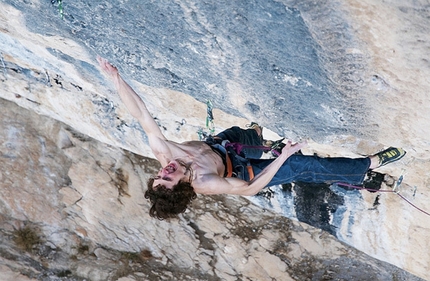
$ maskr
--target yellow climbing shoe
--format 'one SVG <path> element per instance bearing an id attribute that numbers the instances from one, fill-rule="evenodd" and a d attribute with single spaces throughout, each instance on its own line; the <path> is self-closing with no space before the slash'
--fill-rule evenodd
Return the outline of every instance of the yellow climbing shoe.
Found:
<path id="1" fill-rule="evenodd" d="M 376 154 L 377 157 L 378 155 L 379 161 L 379 166 L 377 167 L 380 167 L 390 163 L 398 160 L 402 158 L 406 153 L 402 148 L 398 148 L 390 147 L 389 148 Z"/>

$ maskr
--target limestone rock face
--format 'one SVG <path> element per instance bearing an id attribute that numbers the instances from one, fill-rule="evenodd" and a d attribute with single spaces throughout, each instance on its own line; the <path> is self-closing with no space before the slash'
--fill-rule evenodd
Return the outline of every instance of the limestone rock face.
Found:
<path id="1" fill-rule="evenodd" d="M 430 22 L 426 1 L 376 3 L 372 1 L 230 1 L 209 3 L 198 1 L 27 1 L 5 0 L 0 3 L 0 276 L 2 280 L 335 280 L 430 280 L 430 258 L 428 234 L 430 230 L 429 201 L 429 107 L 430 68 L 428 61 Z M 190 209 L 177 220 L 157 221 L 148 216 L 149 202 L 144 198 L 145 182 L 159 167 L 148 146 L 146 136 L 137 122 L 129 114 L 96 64 L 96 54 L 104 56 L 117 65 L 123 76 L 141 95 L 168 139 L 183 141 L 197 138 L 197 130 L 205 124 L 207 99 L 214 104 L 216 130 L 257 121 L 264 126 L 265 138 L 285 136 L 294 140 L 309 139 L 308 154 L 357 157 L 370 154 L 388 146 L 400 146 L 409 152 L 403 160 L 379 170 L 385 177 L 384 189 L 390 189 L 403 174 L 399 194 L 423 210 L 418 210 L 394 193 L 372 193 L 325 185 L 272 187 L 260 196 L 245 198 L 234 196 L 199 196 Z"/>
<path id="2" fill-rule="evenodd" d="M 242 198 L 231 196 L 220 196 L 200 197 L 193 204 L 193 210 L 188 211 L 177 220 L 161 221 L 150 218 L 148 214 L 149 204 L 144 198 L 142 187 L 147 178 L 158 166 L 156 161 L 94 140 L 55 120 L 27 111 L 5 100 L 1 100 L 2 111 L 1 138 L 2 147 L 1 226 L 1 280 L 31 280 L 52 278 L 71 280 L 118 280 L 122 277 L 127 277 L 131 280 L 169 280 L 173 279 L 212 280 L 234 280 L 241 278 L 264 280 L 276 280 L 333 279 L 340 278 L 374 280 L 386 280 L 392 278 L 399 280 L 417 280 L 419 279 L 391 265 L 369 257 L 363 253 L 338 241 L 335 237 L 323 231 L 266 211 Z"/>

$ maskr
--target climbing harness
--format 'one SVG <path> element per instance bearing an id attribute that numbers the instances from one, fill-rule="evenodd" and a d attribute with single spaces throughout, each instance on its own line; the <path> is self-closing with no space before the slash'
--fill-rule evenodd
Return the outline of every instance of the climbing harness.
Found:
<path id="1" fill-rule="evenodd" d="M 273 157 L 278 157 L 281 153 L 282 149 L 285 145 L 282 141 L 285 139 L 283 138 L 277 141 L 270 141 L 270 145 L 247 145 L 240 143 L 232 143 L 226 140 L 222 140 L 218 138 L 213 136 L 215 132 L 215 129 L 213 113 L 213 105 L 209 99 L 206 103 L 207 107 L 206 115 L 205 129 L 201 128 L 198 129 L 197 133 L 200 141 L 204 141 L 219 152 L 223 154 L 222 158 L 226 159 L 225 160 L 226 170 L 226 177 L 232 177 L 234 173 L 232 163 L 232 157 L 242 158 L 241 162 L 245 162 L 246 158 L 242 157 L 241 154 L 242 150 L 247 148 L 250 149 L 258 149 L 264 152 L 272 152 Z M 249 180 L 252 180 L 254 177 L 254 173 L 251 165 L 249 159 L 246 166 L 249 176 Z M 251 127 L 254 124 L 259 125 L 255 123 L 251 123 Z"/>
<path id="2" fill-rule="evenodd" d="M 423 213 L 429 216 L 430 216 L 430 213 L 420 208 L 414 204 L 408 199 L 400 193 L 400 185 L 401 185 L 404 178 L 405 172 L 405 170 L 403 169 L 399 178 L 395 183 L 392 189 L 390 190 L 380 190 L 367 188 L 359 186 L 357 186 L 345 183 L 336 183 L 336 185 L 343 186 L 359 190 L 366 190 L 372 192 L 379 192 L 392 193 L 396 194 L 405 201 L 413 207 Z M 416 185 L 414 188 L 414 195 L 412 196 L 415 196 L 416 190 Z"/>

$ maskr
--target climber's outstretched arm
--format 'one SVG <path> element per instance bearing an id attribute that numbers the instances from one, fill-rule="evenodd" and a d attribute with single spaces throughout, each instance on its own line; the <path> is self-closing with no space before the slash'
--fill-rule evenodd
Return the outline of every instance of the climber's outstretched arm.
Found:
<path id="1" fill-rule="evenodd" d="M 121 99 L 133 117 L 137 119 L 148 136 L 150 146 L 154 153 L 155 154 L 162 153 L 163 148 L 167 149 L 165 146 L 166 139 L 141 98 L 137 94 L 123 79 L 120 75 L 116 67 L 110 64 L 105 58 L 97 57 L 98 62 L 102 69 L 113 81 Z"/>

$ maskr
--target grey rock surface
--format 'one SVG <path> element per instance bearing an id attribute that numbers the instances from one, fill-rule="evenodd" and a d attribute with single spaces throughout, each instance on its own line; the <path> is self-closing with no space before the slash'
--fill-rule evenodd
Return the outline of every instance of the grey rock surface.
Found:
<path id="1" fill-rule="evenodd" d="M 429 111 L 430 66 L 428 59 L 430 25 L 429 6 L 426 0 L 407 2 L 396 0 L 378 2 L 370 0 L 326 1 L 187 1 L 92 1 L 2 0 L 0 4 L 0 207 L 0 279 L 13 280 L 411 280 L 430 279 L 429 217 L 394 194 L 371 193 L 324 185 L 271 187 L 259 196 L 247 198 L 228 196 L 198 197 L 188 212 L 171 222 L 155 221 L 148 216 L 148 203 L 143 197 L 145 181 L 158 168 L 141 127 L 130 115 L 97 65 L 95 58 L 99 54 L 113 62 L 146 103 L 167 138 L 179 141 L 195 139 L 206 118 L 206 100 L 212 100 L 217 131 L 233 125 L 243 126 L 252 121 L 259 121 L 270 138 L 284 136 L 296 141 L 308 138 L 309 146 L 304 152 L 324 156 L 362 157 L 389 146 L 401 146 L 409 152 L 403 160 L 377 171 L 387 176 L 383 188 L 391 188 L 401 174 L 405 175 L 401 188 L 401 195 L 425 211 L 429 199 L 430 167 L 428 148 L 430 144 Z"/>
<path id="2" fill-rule="evenodd" d="M 269 1 L 225 1 L 213 3 L 194 1 L 129 1 L 91 2 L 63 1 L 64 21 L 59 17 L 56 6 L 46 1 L 36 5 L 31 2 L 11 1 L 24 14 L 27 25 L 32 32 L 52 36 L 60 36 L 74 40 L 87 47 L 91 53 L 107 57 L 127 76 L 152 87 L 167 88 L 185 93 L 204 103 L 212 99 L 214 106 L 231 114 L 259 121 L 280 134 L 299 135 L 321 140 L 328 135 L 339 134 L 357 134 L 369 131 L 365 105 L 357 89 L 363 87 L 362 69 L 366 59 L 362 54 L 345 54 L 345 47 L 360 48 L 345 20 L 333 4 L 305 1 L 301 3 Z M 48 49 L 52 54 L 62 60 L 72 64 L 85 76 L 99 78 L 99 73 L 94 67 L 57 49 Z M 314 17 L 312 29 L 325 28 L 320 33 L 328 38 L 315 38 L 302 16 L 302 9 Z"/>

